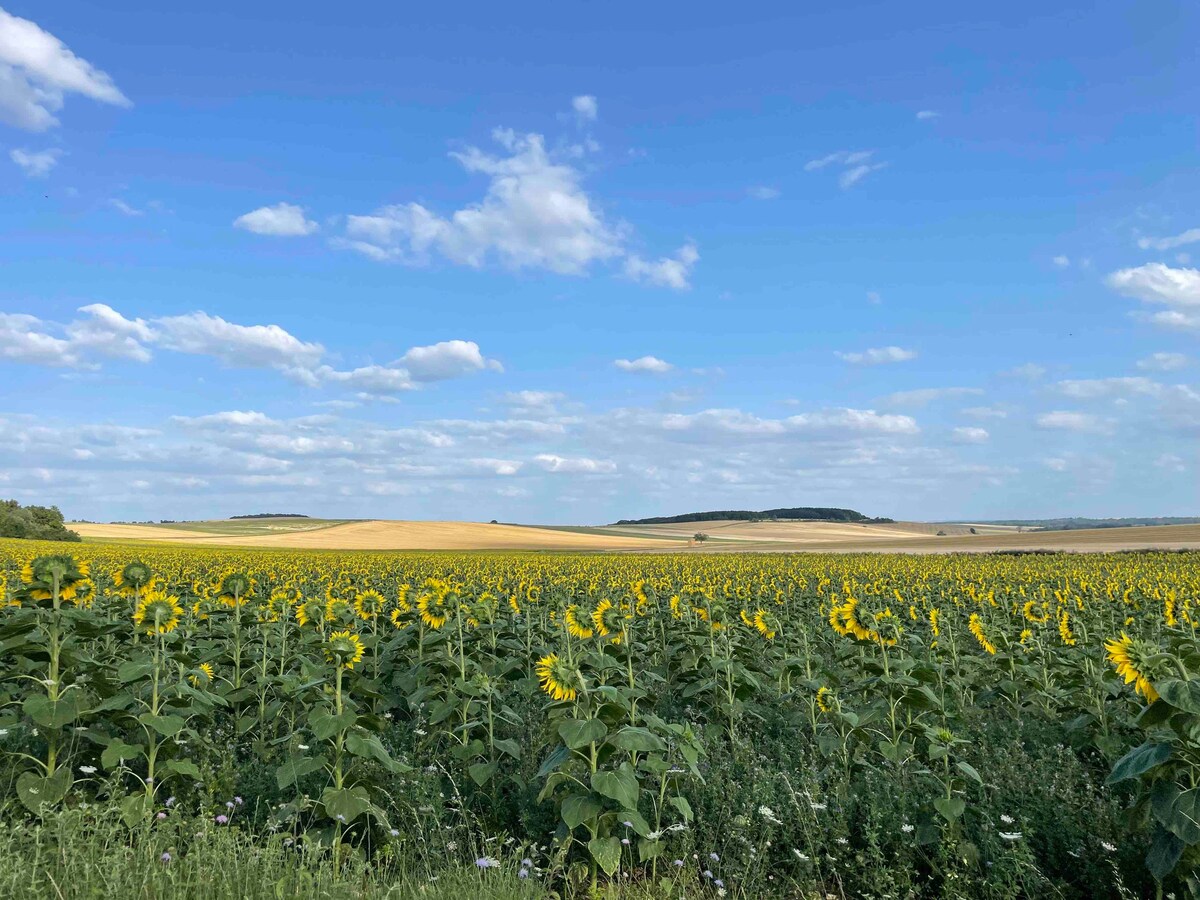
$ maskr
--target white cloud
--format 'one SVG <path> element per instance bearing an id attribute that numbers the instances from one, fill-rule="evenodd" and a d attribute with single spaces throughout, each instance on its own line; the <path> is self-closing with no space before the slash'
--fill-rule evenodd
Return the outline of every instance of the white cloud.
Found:
<path id="1" fill-rule="evenodd" d="M 883 302 L 881 293 L 877 291 L 867 291 L 866 297 L 869 303 L 873 305 L 878 305 Z"/>
<path id="2" fill-rule="evenodd" d="M 318 223 L 306 218 L 304 209 L 297 205 L 282 202 L 272 206 L 266 206 L 256 209 L 237 218 L 233 223 L 234 227 L 260 235 L 271 236 L 289 237 L 310 235 L 319 229 Z"/>
<path id="3" fill-rule="evenodd" d="M 146 362 L 151 359 L 151 351 L 144 345 L 156 341 L 156 335 L 148 324 L 142 319 L 129 320 L 107 305 L 98 303 L 81 307 L 79 311 L 86 314 L 88 318 L 74 321 L 64 328 L 71 344 L 80 351 L 91 352 L 107 357 Z"/>
<path id="4" fill-rule="evenodd" d="M 686 433 L 710 436 L 728 434 L 768 436 L 805 433 L 817 435 L 852 435 L 869 433 L 902 435 L 919 433 L 917 423 L 910 416 L 881 414 L 872 410 L 836 409 L 800 414 L 782 419 L 765 419 L 738 409 L 711 409 L 692 414 L 665 414 L 657 423 L 665 432 Z"/>
<path id="5" fill-rule="evenodd" d="M 874 150 L 862 151 L 839 151 L 808 161 L 804 167 L 805 171 L 816 171 L 831 166 L 842 166 L 843 170 L 838 177 L 839 185 L 844 189 L 850 188 L 872 172 L 885 168 L 889 164 L 882 162 L 872 162 Z"/>
<path id="6" fill-rule="evenodd" d="M 916 351 L 902 348 L 897 346 L 889 346 L 880 348 L 870 348 L 866 350 L 857 352 L 847 352 L 835 351 L 835 356 L 848 363 L 862 365 L 875 365 L 905 362 L 914 359 L 919 355 Z"/>
<path id="7" fill-rule="evenodd" d="M 598 106 L 596 97 L 593 95 L 579 95 L 572 98 L 572 107 L 578 123 L 582 126 L 596 120 L 598 116 Z"/>
<path id="8" fill-rule="evenodd" d="M 1065 268 L 1069 267 L 1071 263 L 1069 257 L 1062 255 L 1053 256 L 1053 263 L 1060 268 Z"/>
<path id="9" fill-rule="evenodd" d="M 1036 417 L 1036 423 L 1039 428 L 1054 430 L 1063 430 L 1081 433 L 1111 433 L 1113 426 L 1111 420 L 1104 419 L 1095 415 L 1076 411 L 1060 411 L 1047 412 Z"/>
<path id="10" fill-rule="evenodd" d="M 916 113 L 916 119 L 922 121 L 929 121 L 940 117 L 941 113 L 931 110 L 921 110 Z"/>
<path id="11" fill-rule="evenodd" d="M 495 157 L 473 147 L 452 156 L 470 173 L 484 175 L 491 179 L 484 200 L 443 217 L 416 202 L 384 207 L 369 215 L 348 215 L 344 237 L 335 245 L 356 250 L 376 260 L 420 264 L 435 252 L 455 263 L 480 268 L 492 255 L 509 268 L 542 268 L 563 274 L 583 274 L 592 264 L 622 255 L 622 230 L 607 224 L 581 186 L 581 172 L 569 165 L 550 160 L 541 134 L 520 135 L 499 129 L 492 135 L 510 155 Z"/>
<path id="12" fill-rule="evenodd" d="M 688 243 L 681 247 L 673 257 L 662 257 L 655 261 L 646 261 L 635 255 L 628 256 L 625 263 L 625 275 L 635 281 L 680 290 L 690 289 L 689 279 L 692 267 L 700 258 L 695 244 Z"/>
<path id="13" fill-rule="evenodd" d="M 754 186 L 747 189 L 747 195 L 753 199 L 766 201 L 776 199 L 781 196 L 780 190 L 774 187 L 762 185 Z"/>
<path id="14" fill-rule="evenodd" d="M 132 206 L 121 198 L 110 198 L 108 204 L 126 216 L 131 217 L 139 217 L 143 215 L 145 211 Z"/>
<path id="15" fill-rule="evenodd" d="M 1200 270 L 1185 268 L 1175 269 L 1161 263 L 1151 263 L 1139 267 L 1122 269 L 1112 273 L 1106 279 L 1109 286 L 1120 293 L 1146 302 L 1188 307 L 1200 305 Z"/>
<path id="16" fill-rule="evenodd" d="M 13 162 L 20 167 L 26 176 L 30 178 L 45 178 L 58 162 L 64 152 L 56 147 L 41 151 L 31 151 L 17 148 L 10 151 L 10 157 Z"/>
<path id="17" fill-rule="evenodd" d="M 1159 396 L 1164 389 L 1162 385 L 1148 378 L 1137 376 L 1133 377 L 1116 377 L 1100 379 L 1066 380 L 1058 382 L 1056 386 L 1063 395 L 1077 399 L 1107 399 L 1137 396 Z"/>
<path id="18" fill-rule="evenodd" d="M 971 444 L 979 444 L 986 443 L 990 437 L 989 432 L 983 428 L 977 427 L 964 426 L 962 427 L 955 427 L 952 432 L 953 440 L 958 443 Z"/>
<path id="19" fill-rule="evenodd" d="M 1043 366 L 1033 363 L 1027 363 L 1016 367 L 1000 374 L 1007 376 L 1017 377 L 1032 381 L 1040 379 L 1045 375 L 1047 370 Z"/>
<path id="20" fill-rule="evenodd" d="M 231 426 L 243 428 L 276 426 L 280 423 L 261 412 L 231 410 L 196 417 L 174 416 L 172 420 L 185 425 L 202 427 L 223 426 Z"/>
<path id="21" fill-rule="evenodd" d="M 1176 473 L 1182 473 L 1187 471 L 1187 467 L 1183 459 L 1175 454 L 1169 453 L 1165 453 L 1158 456 L 1153 463 L 1157 468 Z"/>
<path id="22" fill-rule="evenodd" d="M 615 461 L 582 457 L 568 458 L 553 454 L 546 453 L 537 455 L 533 458 L 546 472 L 569 474 L 605 474 L 615 472 L 617 467 Z"/>
<path id="23" fill-rule="evenodd" d="M 1188 331 L 1200 331 L 1200 270 L 1189 268 L 1173 268 L 1161 263 L 1151 263 L 1138 267 L 1119 270 L 1109 275 L 1106 280 L 1109 286 L 1120 293 L 1148 303 L 1167 305 L 1169 309 L 1140 317 L 1153 324 L 1170 329 Z"/>
<path id="24" fill-rule="evenodd" d="M 53 336 L 44 330 L 45 323 L 32 315 L 0 313 L 0 359 L 57 367 L 76 367 L 82 364 L 81 357 L 69 341 Z"/>
<path id="25" fill-rule="evenodd" d="M 965 408 L 960 412 L 973 418 L 982 419 L 1006 419 L 1009 413 L 1005 410 L 997 407 L 978 406 Z"/>
<path id="26" fill-rule="evenodd" d="M 58 124 L 55 114 L 61 109 L 67 94 L 76 93 L 104 103 L 126 107 L 131 105 L 108 75 L 74 54 L 58 39 L 31 21 L 17 17 L 0 8 L 0 120 L 19 128 L 31 131 L 43 131 Z"/>
<path id="27" fill-rule="evenodd" d="M 1153 371 L 1177 371 L 1186 367 L 1191 362 L 1185 354 L 1174 352 L 1157 352 L 1137 362 L 1137 367 L 1144 370 Z"/>
<path id="28" fill-rule="evenodd" d="M 384 396 L 416 389 L 410 374 L 406 369 L 389 366 L 369 365 L 346 371 L 339 371 L 327 366 L 322 366 L 313 373 L 311 383 L 315 385 L 322 382 L 338 384 L 359 391 L 368 396 Z"/>
<path id="29" fill-rule="evenodd" d="M 923 407 L 934 401 L 983 394 L 982 389 L 965 387 L 947 387 L 943 388 L 928 388 L 897 392 L 890 394 L 882 401 L 886 406 L 897 407 Z"/>
<path id="30" fill-rule="evenodd" d="M 157 342 L 164 348 L 188 354 L 211 356 L 233 367 L 293 369 L 310 369 L 317 365 L 325 351 L 321 344 L 302 341 L 277 325 L 238 325 L 200 311 L 188 314 L 160 318 L 153 321 L 159 336 Z"/>
<path id="31" fill-rule="evenodd" d="M 613 365 L 622 371 L 661 374 L 671 371 L 674 367 L 669 363 L 656 357 L 647 355 L 634 360 L 624 359 L 618 359 L 614 361 Z"/>
<path id="32" fill-rule="evenodd" d="M 524 390 L 513 392 L 509 392 L 504 395 L 503 401 L 517 412 L 532 415 L 549 415 L 555 412 L 558 404 L 567 398 L 565 393 L 551 391 Z"/>
<path id="33" fill-rule="evenodd" d="M 1158 238 L 1148 237 L 1140 238 L 1137 242 L 1138 247 L 1142 249 L 1151 249 L 1161 251 L 1173 249 L 1192 243 L 1200 242 L 1200 228 L 1193 228 L 1171 237 Z"/>
<path id="34" fill-rule="evenodd" d="M 451 340 L 429 346 L 412 348 L 399 360 L 417 381 L 433 381 L 454 378 L 488 368 L 497 371 L 504 371 L 498 361 L 484 358 L 477 343 L 471 341 Z"/>

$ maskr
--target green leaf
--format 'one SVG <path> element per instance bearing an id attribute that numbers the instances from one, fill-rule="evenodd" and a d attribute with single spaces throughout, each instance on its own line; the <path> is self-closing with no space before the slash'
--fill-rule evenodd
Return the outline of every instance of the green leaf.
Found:
<path id="1" fill-rule="evenodd" d="M 662 739 L 645 728 L 630 726 L 626 726 L 617 732 L 611 739 L 611 743 L 620 749 L 632 752 L 666 751 L 667 745 Z"/>
<path id="2" fill-rule="evenodd" d="M 933 802 L 933 806 L 944 819 L 948 822 L 953 822 L 962 816 L 965 811 L 966 802 L 959 798 L 948 798 L 942 797 L 937 799 Z"/>
<path id="3" fill-rule="evenodd" d="M 590 719 L 582 720 L 571 719 L 563 721 L 559 726 L 558 731 L 564 743 L 569 749 L 576 749 L 603 739 L 607 733 L 607 727 L 597 719 Z"/>
<path id="4" fill-rule="evenodd" d="M 172 760 L 163 767 L 163 771 L 169 773 L 192 778 L 198 781 L 202 780 L 202 776 L 198 768 L 195 763 L 189 760 Z"/>
<path id="5" fill-rule="evenodd" d="M 346 750 L 357 757 L 373 759 L 389 769 L 395 771 L 397 765 L 381 742 L 378 736 L 371 734 L 365 734 L 360 731 L 353 730 L 348 733 L 346 740 Z"/>
<path id="6" fill-rule="evenodd" d="M 132 828 L 148 817 L 152 807 L 152 798 L 143 792 L 138 792 L 125 798 L 120 805 L 122 819 L 128 827 Z"/>
<path id="7" fill-rule="evenodd" d="M 32 812 L 39 813 L 44 805 L 55 806 L 64 799 L 72 783 L 71 769 L 63 767 L 50 776 L 42 776 L 32 772 L 25 772 L 17 780 L 16 786 L 19 799 Z"/>
<path id="8" fill-rule="evenodd" d="M 24 711 L 40 726 L 51 729 L 61 728 L 73 723 L 82 711 L 79 691 L 72 691 L 55 702 L 43 695 L 32 696 L 26 699 L 23 705 Z"/>
<path id="9" fill-rule="evenodd" d="M 676 796 L 668 799 L 669 804 L 676 809 L 683 817 L 685 822 L 689 823 L 693 821 L 694 817 L 693 811 L 687 799 L 681 796 Z"/>
<path id="10" fill-rule="evenodd" d="M 1107 780 L 1110 785 L 1138 776 L 1156 767 L 1166 761 L 1172 754 L 1171 744 L 1147 742 L 1132 750 L 1120 759 L 1115 765 Z"/>
<path id="11" fill-rule="evenodd" d="M 142 747 L 126 743 L 119 739 L 113 739 L 101 754 L 101 763 L 107 769 L 113 769 L 120 765 L 122 760 L 128 761 L 139 758 L 144 752 Z"/>
<path id="12" fill-rule="evenodd" d="M 468 767 L 468 773 L 474 782 L 481 787 L 487 784 L 495 774 L 498 768 L 498 764 L 494 762 L 479 762 Z"/>
<path id="13" fill-rule="evenodd" d="M 642 837 L 646 837 L 651 831 L 650 826 L 641 814 L 634 810 L 625 809 L 619 814 L 618 819 L 622 824 L 629 823 L 628 827 L 631 827 L 635 833 Z"/>
<path id="14" fill-rule="evenodd" d="M 555 748 L 543 762 L 537 773 L 538 778 L 546 777 L 557 770 L 560 766 L 570 758 L 571 752 L 566 746 L 560 746 Z"/>
<path id="15" fill-rule="evenodd" d="M 1167 680 L 1161 683 L 1156 683 L 1155 687 L 1161 698 L 1175 708 L 1185 711 L 1194 715 L 1200 715 L 1200 681 Z"/>
<path id="16" fill-rule="evenodd" d="M 983 785 L 983 781 L 978 771 L 972 765 L 965 761 L 960 760 L 956 762 L 956 767 L 969 778 L 981 786 Z"/>
<path id="17" fill-rule="evenodd" d="M 372 807 L 369 795 L 365 787 L 360 785 L 344 789 L 326 788 L 321 797 L 321 802 L 328 817 L 344 824 L 349 824 Z"/>
<path id="18" fill-rule="evenodd" d="M 132 661 L 124 663 L 117 668 L 117 677 L 121 682 L 126 683 L 146 677 L 152 674 L 154 670 L 153 662 L 141 662 Z"/>
<path id="19" fill-rule="evenodd" d="M 1200 788 L 1194 788 L 1183 792 L 1176 791 L 1174 795 L 1160 812 L 1159 804 L 1155 804 L 1155 816 L 1165 828 L 1188 844 L 1200 843 Z"/>
<path id="20" fill-rule="evenodd" d="M 1177 836 L 1161 828 L 1156 830 L 1153 841 L 1145 859 L 1146 866 L 1157 880 L 1161 881 L 1171 873 L 1179 861 L 1185 848 L 1185 843 Z"/>
<path id="21" fill-rule="evenodd" d="M 184 728 L 186 721 L 183 717 L 174 715 L 152 715 L 147 712 L 138 717 L 143 724 L 147 725 L 164 737 L 173 737 Z"/>
<path id="22" fill-rule="evenodd" d="M 521 748 L 517 741 L 510 739 L 496 739 L 492 741 L 495 749 L 517 760 L 521 759 Z"/>
<path id="23" fill-rule="evenodd" d="M 602 804 L 592 796 L 586 795 L 573 795 L 565 799 L 562 804 L 561 815 L 568 828 L 573 829 L 596 818 L 602 810 Z"/>
<path id="24" fill-rule="evenodd" d="M 644 838 L 638 840 L 639 862 L 646 862 L 655 858 L 662 854 L 666 849 L 662 841 L 652 841 Z"/>
<path id="25" fill-rule="evenodd" d="M 330 739 L 340 732 L 348 729 L 355 724 L 356 716 L 354 712 L 348 710 L 343 712 L 339 717 L 326 709 L 317 709 L 309 717 L 309 723 L 316 739 L 324 741 Z"/>
<path id="26" fill-rule="evenodd" d="M 615 801 L 625 808 L 637 808 L 640 790 L 637 778 L 628 765 L 624 764 L 619 770 L 594 773 L 591 778 L 591 786 L 598 793 Z"/>
<path id="27" fill-rule="evenodd" d="M 622 845 L 616 837 L 594 838 L 588 842 L 588 850 L 597 864 L 608 876 L 612 876 L 620 866 Z"/>
<path id="28" fill-rule="evenodd" d="M 306 776 L 321 769 L 325 765 L 324 757 L 293 757 L 276 769 L 276 781 L 281 790 L 285 789 Z"/>

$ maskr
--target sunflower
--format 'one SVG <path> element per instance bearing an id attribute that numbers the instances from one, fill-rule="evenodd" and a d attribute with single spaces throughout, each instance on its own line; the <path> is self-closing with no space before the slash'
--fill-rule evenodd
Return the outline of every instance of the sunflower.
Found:
<path id="1" fill-rule="evenodd" d="M 376 618 L 383 612 L 386 602 L 382 594 L 374 590 L 367 590 L 358 594 L 353 605 L 357 616 L 364 621 L 369 621 Z"/>
<path id="2" fill-rule="evenodd" d="M 435 593 L 428 591 L 424 591 L 418 596 L 416 605 L 420 618 L 425 625 L 436 630 L 440 629 L 446 625 L 452 608 L 446 608 L 446 594 L 440 591 Z"/>
<path id="3" fill-rule="evenodd" d="M 410 610 L 397 607 L 391 611 L 389 618 L 391 622 L 396 629 L 403 629 L 411 626 L 412 622 L 408 616 Z"/>
<path id="4" fill-rule="evenodd" d="M 151 591 L 142 596 L 135 609 L 133 619 L 135 625 L 143 628 L 147 634 L 165 634 L 174 631 L 178 625 L 183 612 L 177 597 L 169 595 L 162 591 Z"/>
<path id="5" fill-rule="evenodd" d="M 828 713 L 832 711 L 835 700 L 832 690 L 825 686 L 823 686 L 818 689 L 815 700 L 817 705 L 821 712 Z"/>
<path id="6" fill-rule="evenodd" d="M 239 607 L 245 604 L 249 595 L 253 593 L 255 586 L 253 581 L 248 575 L 237 572 L 229 572 L 223 578 L 216 588 L 216 596 L 223 604 L 231 608 Z"/>
<path id="7" fill-rule="evenodd" d="M 308 599 L 298 604 L 296 608 L 296 621 L 302 628 L 312 622 L 318 622 L 323 621 L 325 613 L 325 605 L 320 599 Z"/>
<path id="8" fill-rule="evenodd" d="M 603 599 L 591 614 L 591 618 L 597 634 L 602 637 L 610 637 L 611 643 L 620 643 L 623 628 L 623 620 L 628 617 L 623 611 L 623 607 L 617 607 L 610 599 Z"/>
<path id="9" fill-rule="evenodd" d="M 567 607 L 564 613 L 563 619 L 566 624 L 568 632 L 571 636 L 581 639 L 591 639 L 594 635 L 594 630 L 583 625 L 578 621 L 577 612 L 578 608 L 576 604 L 572 604 Z"/>
<path id="10" fill-rule="evenodd" d="M 328 661 L 352 670 L 354 665 L 363 659 L 364 647 L 360 637 L 348 630 L 331 633 L 325 649 L 325 654 Z"/>
<path id="11" fill-rule="evenodd" d="M 122 596 L 129 596 L 137 594 L 142 591 L 148 591 L 153 589 L 156 579 L 150 566 L 142 561 L 133 561 L 114 575 L 114 584 Z"/>
<path id="12" fill-rule="evenodd" d="M 18 601 L 28 600 L 41 601 L 54 599 L 55 584 L 57 584 L 59 599 L 80 602 L 90 594 L 89 568 L 86 561 L 77 561 L 69 554 L 52 554 L 37 557 L 27 562 L 23 567 L 20 574 L 21 586 L 14 595 Z"/>
<path id="13" fill-rule="evenodd" d="M 1117 674 L 1123 678 L 1126 684 L 1133 684 L 1137 693 L 1142 694 L 1151 704 L 1160 697 L 1150 681 L 1148 659 L 1150 653 L 1147 647 L 1129 637 L 1126 633 L 1122 632 L 1120 638 L 1111 640 L 1105 643 L 1108 658 L 1116 668 Z"/>
<path id="14" fill-rule="evenodd" d="M 971 613 L 969 621 L 968 629 L 983 649 L 990 655 L 995 655 L 997 651 L 995 645 L 989 639 L 984 629 L 980 618 L 977 613 Z"/>
<path id="15" fill-rule="evenodd" d="M 578 673 L 573 669 L 555 653 L 550 653 L 539 660 L 536 667 L 536 673 L 541 683 L 542 690 L 556 701 L 575 701 L 577 694 L 577 689 L 571 684 L 578 680 Z"/>
<path id="16" fill-rule="evenodd" d="M 209 663 L 201 663 L 196 668 L 194 672 L 188 678 L 189 682 L 195 687 L 207 686 L 212 683 L 215 677 L 215 668 Z"/>
<path id="17" fill-rule="evenodd" d="M 1070 627 L 1070 615 L 1067 610 L 1063 610 L 1060 614 L 1058 628 L 1062 642 L 1068 646 L 1074 646 L 1076 643 L 1076 639 Z"/>
<path id="18" fill-rule="evenodd" d="M 763 608 L 757 609 L 753 618 L 753 626 L 766 640 L 773 640 L 777 634 L 775 618 Z"/>

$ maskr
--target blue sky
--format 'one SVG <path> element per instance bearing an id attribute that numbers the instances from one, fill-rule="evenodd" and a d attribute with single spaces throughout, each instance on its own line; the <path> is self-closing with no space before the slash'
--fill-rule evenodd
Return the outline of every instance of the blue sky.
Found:
<path id="1" fill-rule="evenodd" d="M 829 505 L 912 519 L 1195 514 L 1200 503 L 1200 236 L 1198 138 L 1200 10 L 1184 2 L 1016 3 L 983 13 L 961 4 L 848 3 L 817 11 L 793 4 L 714 5 L 646 4 L 419 7 L 364 3 L 333 14 L 327 5 L 26 2 L 0 3 L 0 493 L 93 519 L 197 518 L 273 510 L 332 516 L 591 522 L 709 508 Z"/>

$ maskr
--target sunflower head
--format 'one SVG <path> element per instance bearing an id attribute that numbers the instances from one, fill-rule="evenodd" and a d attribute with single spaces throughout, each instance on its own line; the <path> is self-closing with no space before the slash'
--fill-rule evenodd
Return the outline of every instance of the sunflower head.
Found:
<path id="1" fill-rule="evenodd" d="M 69 554 L 49 554 L 34 558 L 25 564 L 20 575 L 21 585 L 13 596 L 20 601 L 38 601 L 53 600 L 55 588 L 57 584 L 59 600 L 76 600 L 81 591 L 86 592 L 89 587 L 87 562 L 77 560 Z"/>
<path id="2" fill-rule="evenodd" d="M 333 632 L 326 643 L 325 654 L 328 661 L 346 669 L 353 669 L 355 664 L 362 660 L 364 653 L 364 646 L 358 635 L 348 630 Z"/>
<path id="3" fill-rule="evenodd" d="M 135 560 L 122 568 L 114 577 L 115 584 L 121 594 L 125 596 L 129 596 L 154 587 L 155 577 L 150 566 L 144 562 Z"/>
<path id="4" fill-rule="evenodd" d="M 187 678 L 193 687 L 206 687 L 212 683 L 215 677 L 215 668 L 209 663 L 200 663 Z"/>
<path id="5" fill-rule="evenodd" d="M 536 667 L 536 673 L 543 691 L 557 701 L 574 701 L 577 696 L 577 686 L 580 674 L 555 653 L 550 653 L 539 660 Z"/>
<path id="6" fill-rule="evenodd" d="M 152 591 L 143 595 L 136 606 L 133 616 L 133 621 L 138 628 L 148 634 L 165 634 L 174 631 L 177 627 L 183 612 L 178 597 L 168 595 L 162 591 Z"/>
<path id="7" fill-rule="evenodd" d="M 1113 664 L 1119 676 L 1123 678 L 1126 684 L 1133 684 L 1136 692 L 1145 697 L 1148 702 L 1153 703 L 1159 696 L 1152 683 L 1156 673 L 1155 648 L 1141 641 L 1135 640 L 1122 631 L 1120 638 L 1106 642 L 1105 647 L 1109 661 Z"/>
<path id="8" fill-rule="evenodd" d="M 324 620 L 325 612 L 325 603 L 319 599 L 309 599 L 303 601 L 296 606 L 296 619 L 298 624 L 303 627 L 315 622 L 320 622 Z"/>
<path id="9" fill-rule="evenodd" d="M 240 605 L 248 595 L 254 591 L 254 585 L 252 579 L 246 574 L 239 572 L 230 572 L 224 576 L 218 587 L 217 592 L 218 597 L 223 600 L 231 600 Z"/>
<path id="10" fill-rule="evenodd" d="M 832 690 L 825 686 L 823 686 L 818 689 L 815 700 L 818 708 L 824 713 L 828 713 L 832 711 L 835 698 Z"/>
<path id="11" fill-rule="evenodd" d="M 382 594 L 374 590 L 365 590 L 357 594 L 353 604 L 357 617 L 365 621 L 369 621 L 378 617 L 384 610 L 386 602 Z"/>

